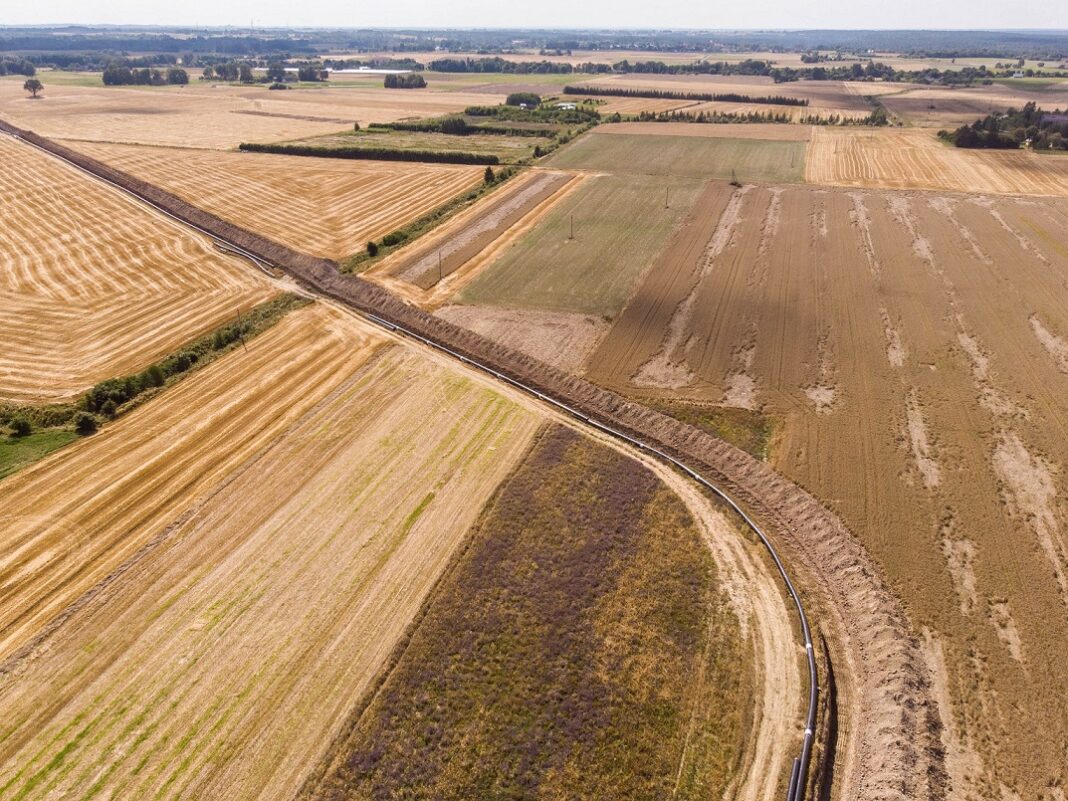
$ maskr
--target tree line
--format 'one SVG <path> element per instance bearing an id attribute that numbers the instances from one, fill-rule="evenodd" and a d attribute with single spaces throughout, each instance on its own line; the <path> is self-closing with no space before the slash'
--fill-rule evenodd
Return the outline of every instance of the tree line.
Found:
<path id="1" fill-rule="evenodd" d="M 258 143 L 243 143 L 238 146 L 241 151 L 328 158 L 389 161 L 465 164 L 474 165 L 498 165 L 500 160 L 497 156 L 464 152 L 448 151 L 404 150 L 374 147 L 322 147 L 307 145 L 270 144 Z"/>
<path id="2" fill-rule="evenodd" d="M 5 58 L 0 60 L 0 76 L 11 75 L 22 75 L 28 77 L 33 77 L 36 73 L 36 67 L 32 62 L 26 59 L 13 59 Z"/>
<path id="3" fill-rule="evenodd" d="M 1036 102 L 1028 102 L 1021 110 L 1011 109 L 1004 113 L 995 112 L 953 131 L 939 131 L 938 136 L 957 147 L 987 149 L 1017 149 L 1027 144 L 1034 150 L 1068 150 L 1068 110 L 1047 112 L 1037 106 Z"/>
<path id="4" fill-rule="evenodd" d="M 188 84 L 189 80 L 188 72 L 180 67 L 171 67 L 164 71 L 159 69 L 146 67 L 138 69 L 133 69 L 122 63 L 111 63 L 103 70 L 102 77 L 103 82 L 106 86 L 127 85 L 181 85 Z"/>
<path id="5" fill-rule="evenodd" d="M 757 104 L 780 105 L 801 107 L 810 105 L 808 99 L 777 95 L 773 96 L 752 96 L 734 93 L 696 93 L 665 90 L 611 87 L 575 86 L 564 86 L 563 94 L 570 95 L 613 96 L 623 97 L 691 101 L 718 101 Z"/>

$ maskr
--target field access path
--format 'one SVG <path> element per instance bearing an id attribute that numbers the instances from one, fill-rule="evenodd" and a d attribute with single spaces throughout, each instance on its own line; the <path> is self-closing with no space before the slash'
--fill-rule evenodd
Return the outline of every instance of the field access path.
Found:
<path id="1" fill-rule="evenodd" d="M 875 565 L 839 519 L 812 496 L 764 464 L 724 442 L 657 412 L 407 305 L 382 288 L 359 278 L 339 275 L 336 263 L 303 254 L 222 220 L 162 190 L 41 137 L 0 123 L 0 127 L 127 189 L 153 205 L 261 261 L 278 266 L 309 287 L 390 327 L 407 333 L 571 413 L 603 431 L 626 436 L 632 443 L 672 460 L 678 466 L 730 494 L 776 536 L 776 544 L 804 586 L 804 601 L 820 613 L 820 634 L 827 637 L 833 657 L 844 733 L 848 755 L 838 761 L 849 798 L 928 797 L 928 778 L 940 772 L 938 749 L 931 748 L 930 692 L 904 612 L 884 584 Z M 808 758 L 813 735 L 815 676 L 812 672 L 803 760 Z M 794 596 L 799 611 L 803 610 L 800 592 Z M 812 668 L 812 642 L 807 645 Z"/>

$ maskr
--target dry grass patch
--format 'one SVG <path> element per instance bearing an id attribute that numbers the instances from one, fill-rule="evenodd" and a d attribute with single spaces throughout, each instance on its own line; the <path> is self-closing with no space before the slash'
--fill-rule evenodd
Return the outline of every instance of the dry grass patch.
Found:
<path id="1" fill-rule="evenodd" d="M 103 378 L 130 373 L 276 293 L 276 289 L 245 261 L 215 251 L 210 241 L 44 153 L 4 136 L 0 138 L 0 158 L 6 166 L 0 178 L 0 342 L 0 399 L 21 403 L 59 401 L 78 395 Z"/>
<path id="2" fill-rule="evenodd" d="M 337 734 L 355 699 L 368 687 L 485 502 L 529 445 L 540 418 L 487 387 L 380 335 L 340 311 L 319 304 L 292 314 L 273 330 L 97 435 L 5 482 L 3 593 L 0 603 L 4 655 L 0 688 L 0 795 L 13 799 L 75 793 L 129 798 L 290 799 Z"/>
<path id="3" fill-rule="evenodd" d="M 729 179 L 736 177 L 742 181 L 776 182 L 801 181 L 805 162 L 805 146 L 802 142 L 743 138 L 733 139 L 668 135 L 670 127 L 667 123 L 660 134 L 620 134 L 612 136 L 586 135 L 553 155 L 548 162 L 549 166 L 566 169 L 581 169 L 612 173 L 625 173 L 642 175 Z"/>
<path id="4" fill-rule="evenodd" d="M 490 305 L 606 316 L 615 314 L 628 297 L 634 281 L 642 273 L 688 210 L 700 186 L 697 181 L 633 175 L 591 176 L 545 215 L 535 228 L 518 241 L 459 293 L 454 301 L 471 305 Z M 670 208 L 664 208 L 665 185 L 671 189 Z M 598 137 L 598 142 L 616 137 Z M 572 220 L 575 234 L 571 240 Z"/>
<path id="5" fill-rule="evenodd" d="M 409 223 L 481 182 L 483 167 L 453 165 L 337 160 L 253 153 L 226 153 L 106 144 L 67 143 L 79 151 L 176 194 L 187 201 L 232 222 L 307 253 L 335 259 L 347 257 L 364 247 L 368 242 Z"/>
<path id="6" fill-rule="evenodd" d="M 306 796 L 317 799 L 411 797 L 720 798 L 737 769 L 747 730 L 746 648 L 720 591 L 711 559 L 686 508 L 652 473 L 624 456 L 557 426 L 549 430 L 488 506 L 463 553 L 446 573 L 389 676 L 337 745 L 323 780 L 307 788 Z"/>

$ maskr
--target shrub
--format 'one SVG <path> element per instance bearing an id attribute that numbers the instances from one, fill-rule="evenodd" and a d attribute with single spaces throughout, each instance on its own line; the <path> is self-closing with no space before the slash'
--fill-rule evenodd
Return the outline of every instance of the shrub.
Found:
<path id="1" fill-rule="evenodd" d="M 75 420 L 75 429 L 78 434 L 83 435 L 90 435 L 96 432 L 98 428 L 98 424 L 96 418 L 92 415 L 88 413 L 80 413 Z"/>
<path id="2" fill-rule="evenodd" d="M 16 417 L 10 421 L 10 426 L 13 437 L 24 437 L 29 435 L 32 430 L 32 425 L 28 419 L 21 417 Z"/>
<path id="3" fill-rule="evenodd" d="M 493 170 L 491 166 L 487 166 L 484 175 L 484 182 L 487 184 L 492 184 L 495 180 L 495 175 Z"/>
<path id="4" fill-rule="evenodd" d="M 379 249 L 378 245 L 374 241 L 369 241 L 366 246 L 366 250 L 369 257 L 373 257 L 377 256 Z"/>
<path id="5" fill-rule="evenodd" d="M 532 108 L 539 106 L 541 102 L 540 96 L 534 93 L 528 92 L 516 92 L 508 95 L 504 105 L 513 106 L 520 106 L 525 105 Z"/>
<path id="6" fill-rule="evenodd" d="M 399 244 L 407 239 L 407 235 L 404 231 L 396 230 L 386 235 L 382 240 L 383 245 L 388 246 L 393 246 Z"/>

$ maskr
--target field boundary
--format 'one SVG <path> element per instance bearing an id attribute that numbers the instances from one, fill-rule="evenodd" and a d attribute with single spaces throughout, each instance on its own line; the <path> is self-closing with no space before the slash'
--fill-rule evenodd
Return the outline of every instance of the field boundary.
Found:
<path id="1" fill-rule="evenodd" d="M 924 664 L 903 607 L 884 582 L 877 567 L 843 522 L 809 493 L 748 454 L 708 434 L 418 309 L 365 279 L 340 274 L 336 262 L 303 254 L 220 219 L 165 191 L 37 135 L 0 121 L 0 129 L 68 160 L 246 253 L 251 258 L 285 270 L 308 287 L 356 310 L 388 328 L 401 331 L 571 413 L 592 426 L 624 438 L 671 461 L 726 498 L 749 521 L 774 530 L 787 558 L 804 572 L 809 585 L 806 596 L 817 604 L 837 644 L 841 669 L 836 671 L 850 711 L 846 764 L 842 770 L 850 797 L 869 799 L 913 789 L 923 780 L 928 765 L 938 757 L 928 719 L 938 714 L 932 701 Z M 808 728 L 789 800 L 804 798 L 807 787 L 818 686 L 807 618 L 802 618 L 811 673 Z M 788 579 L 799 612 L 804 613 L 801 595 Z M 772 551 L 785 577 L 785 562 Z M 901 715 L 902 708 L 916 710 L 915 714 Z"/>

